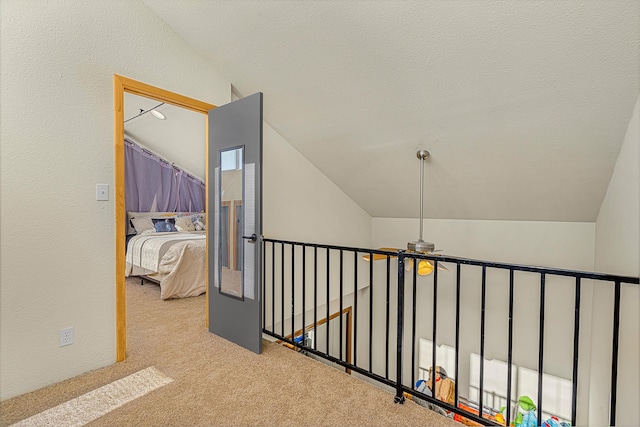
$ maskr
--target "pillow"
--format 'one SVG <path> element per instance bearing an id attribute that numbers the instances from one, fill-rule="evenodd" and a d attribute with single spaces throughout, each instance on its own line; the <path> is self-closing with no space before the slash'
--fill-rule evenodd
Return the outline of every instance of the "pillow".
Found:
<path id="1" fill-rule="evenodd" d="M 197 221 L 202 221 L 204 225 L 205 221 L 205 213 L 203 212 L 194 213 L 192 212 L 187 212 L 183 214 L 178 216 L 188 217 L 194 225 Z"/>
<path id="2" fill-rule="evenodd" d="M 154 224 L 151 219 L 152 218 L 146 217 L 135 217 L 130 219 L 136 234 L 140 234 L 148 230 L 154 230 Z"/>
<path id="3" fill-rule="evenodd" d="M 205 225 L 206 225 L 206 213 L 204 212 L 202 212 L 197 214 L 198 218 L 196 219 L 200 221 Z"/>
<path id="4" fill-rule="evenodd" d="M 185 217 L 189 218 L 194 225 L 195 227 L 196 222 L 201 221 L 202 225 L 206 225 L 206 214 L 203 210 L 202 212 L 189 212 L 177 213 L 177 218 Z"/>
<path id="5" fill-rule="evenodd" d="M 189 216 L 181 216 L 176 219 L 175 222 L 176 229 L 179 231 L 195 231 L 195 227 Z"/>
<path id="6" fill-rule="evenodd" d="M 176 232 L 178 231 L 175 226 L 175 218 L 152 218 L 153 224 L 156 232 Z"/>
<path id="7" fill-rule="evenodd" d="M 127 228 L 127 235 L 136 234 L 136 230 L 133 225 L 132 220 L 134 218 L 140 218 L 145 217 L 150 218 L 171 217 L 175 217 L 177 216 L 176 212 L 136 212 L 128 211 L 127 214 L 128 219 Z"/>

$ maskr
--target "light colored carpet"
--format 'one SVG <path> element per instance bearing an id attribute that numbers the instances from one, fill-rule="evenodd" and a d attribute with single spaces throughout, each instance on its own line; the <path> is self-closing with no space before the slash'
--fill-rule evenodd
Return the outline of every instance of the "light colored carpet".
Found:
<path id="1" fill-rule="evenodd" d="M 148 393 L 173 381 L 154 367 L 150 367 L 116 381 L 110 383 L 21 421 L 12 425 L 12 427 L 38 427 L 45 426 L 68 427 L 80 427 Z"/>
<path id="2" fill-rule="evenodd" d="M 27 418 L 143 369 L 153 366 L 174 381 L 118 408 L 87 424 L 91 426 L 305 426 L 420 426 L 458 426 L 461 425 L 408 401 L 403 405 L 393 404 L 393 395 L 374 386 L 277 344 L 265 342 L 263 355 L 256 355 L 210 333 L 204 326 L 205 296 L 175 300 L 160 300 L 159 286 L 147 283 L 141 287 L 138 280 L 127 281 L 128 358 L 124 361 L 0 403 L 0 425 L 5 426 Z"/>

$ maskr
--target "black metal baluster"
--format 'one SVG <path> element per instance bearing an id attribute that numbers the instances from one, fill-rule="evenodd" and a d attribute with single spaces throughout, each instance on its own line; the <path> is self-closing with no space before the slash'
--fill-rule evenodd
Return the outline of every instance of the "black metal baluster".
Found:
<path id="1" fill-rule="evenodd" d="M 396 395 L 394 398 L 394 403 L 403 403 L 405 399 L 403 395 L 402 384 L 403 341 L 404 309 L 404 265 L 405 261 L 404 256 L 404 251 L 400 250 L 398 253 L 398 285 L 397 308 L 397 340 L 396 363 Z"/>
<path id="2" fill-rule="evenodd" d="M 369 373 L 372 373 L 372 349 L 373 327 L 373 263 L 374 261 L 372 252 L 369 252 L 370 261 L 369 264 L 369 277 L 370 281 L 369 285 L 369 350 L 368 354 L 369 360 Z"/>
<path id="3" fill-rule="evenodd" d="M 481 337 L 480 350 L 479 382 L 479 415 L 482 419 L 484 410 L 483 405 L 483 396 L 484 366 L 485 322 L 486 289 L 486 266 L 482 265 L 482 270 L 481 300 L 481 329 L 480 333 Z"/>
<path id="4" fill-rule="evenodd" d="M 305 317 L 306 311 L 306 245 L 302 245 L 302 342 L 305 347 L 307 346 L 306 333 L 307 330 L 306 325 L 306 321 Z"/>
<path id="5" fill-rule="evenodd" d="M 272 242 L 271 249 L 272 247 L 272 293 L 271 297 L 272 307 L 272 331 L 275 335 L 275 278 L 275 242 Z"/>
<path id="6" fill-rule="evenodd" d="M 513 269 L 509 269 L 509 296 L 508 319 L 508 362 L 507 369 L 507 394 L 506 417 L 506 425 L 509 426 L 511 418 L 512 370 L 512 359 L 513 337 L 513 304 L 514 282 L 514 273 Z"/>
<path id="7" fill-rule="evenodd" d="M 618 362 L 619 327 L 620 313 L 621 282 L 617 280 L 615 281 L 614 302 L 613 336 L 612 353 L 611 386 L 610 399 L 610 426 L 614 426 L 616 422 L 617 398 L 617 384 Z"/>
<path id="8" fill-rule="evenodd" d="M 412 297 L 412 368 L 411 387 L 414 387 L 416 383 L 415 378 L 415 373 L 416 363 L 415 359 L 416 353 L 416 318 L 417 306 L 416 302 L 417 292 L 417 265 L 416 260 L 417 259 L 413 258 L 408 262 L 412 262 L 414 267 L 413 270 Z"/>
<path id="9" fill-rule="evenodd" d="M 339 290 L 340 294 L 339 295 L 339 323 L 340 321 L 339 330 L 339 358 L 342 362 L 343 358 L 343 348 L 342 344 L 343 336 L 342 313 L 343 309 L 343 251 L 342 248 L 339 252 L 340 256 L 340 264 L 339 271 L 340 269 Z"/>
<path id="10" fill-rule="evenodd" d="M 317 332 L 317 289 L 318 285 L 317 268 L 317 246 L 314 246 L 314 330 L 314 350 L 317 350 L 318 333 Z"/>
<path id="11" fill-rule="evenodd" d="M 291 324 L 292 330 L 291 334 L 292 340 L 295 340 L 295 280 L 295 243 L 291 247 L 291 307 Z"/>
<path id="12" fill-rule="evenodd" d="M 327 246 L 326 253 L 326 354 L 330 356 L 330 320 L 329 322 L 330 314 L 330 250 Z"/>
<path id="13" fill-rule="evenodd" d="M 572 400 L 571 421 L 571 425 L 575 427 L 577 416 L 577 393 L 578 371 L 579 338 L 580 314 L 581 284 L 581 279 L 576 276 L 575 293 L 574 324 L 573 358 L 572 390 Z"/>
<path id="14" fill-rule="evenodd" d="M 354 295 L 353 326 L 354 331 L 353 340 L 353 360 L 352 362 L 354 366 L 357 366 L 357 344 L 358 306 L 357 301 L 358 303 L 358 252 L 354 252 Z"/>
<path id="15" fill-rule="evenodd" d="M 540 305 L 539 344 L 538 367 L 538 380 L 537 419 L 541 421 L 542 411 L 543 383 L 543 366 L 544 344 L 544 326 L 545 304 L 545 285 L 546 277 L 545 273 L 541 273 L 540 298 Z"/>
<path id="16" fill-rule="evenodd" d="M 265 330 L 266 322 L 266 286 L 264 286 L 266 279 L 266 243 L 264 240 L 261 242 L 262 248 L 262 274 L 261 281 L 263 285 L 262 288 L 262 329 Z"/>
<path id="17" fill-rule="evenodd" d="M 389 298 L 390 300 L 390 257 L 388 254 L 386 257 L 387 264 L 386 267 L 386 323 L 386 348 L 385 371 L 385 378 L 389 380 L 389 320 L 390 312 L 389 308 L 390 303 Z"/>
<path id="18" fill-rule="evenodd" d="M 284 323 L 285 315 L 284 316 L 285 307 L 284 309 L 285 300 L 284 296 L 285 292 L 285 275 L 284 271 L 285 261 L 284 247 L 284 243 L 281 243 L 281 329 L 281 333 L 284 338 L 285 334 L 285 328 Z"/>
<path id="19" fill-rule="evenodd" d="M 429 262 L 433 262 L 433 272 L 434 276 L 433 289 L 433 306 L 432 329 L 432 364 L 431 377 L 432 393 L 435 398 L 436 393 L 437 371 L 436 356 L 437 348 L 437 273 L 437 263 L 434 261 L 427 261 Z"/>
<path id="20" fill-rule="evenodd" d="M 455 379 L 457 383 L 459 380 L 459 349 L 460 327 L 460 296 L 461 274 L 461 266 L 458 262 L 456 265 L 456 317 L 455 324 L 456 322 L 455 339 Z M 457 409 L 458 405 L 459 396 L 458 391 L 458 387 L 455 387 L 454 392 L 454 405 Z"/>

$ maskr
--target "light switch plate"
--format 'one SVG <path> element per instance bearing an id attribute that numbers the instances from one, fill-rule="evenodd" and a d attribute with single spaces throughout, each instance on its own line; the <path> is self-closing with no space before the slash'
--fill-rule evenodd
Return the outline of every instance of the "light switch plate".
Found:
<path id="1" fill-rule="evenodd" d="M 97 184 L 96 187 L 96 200 L 99 201 L 108 201 L 109 199 L 109 185 L 107 184 Z"/>

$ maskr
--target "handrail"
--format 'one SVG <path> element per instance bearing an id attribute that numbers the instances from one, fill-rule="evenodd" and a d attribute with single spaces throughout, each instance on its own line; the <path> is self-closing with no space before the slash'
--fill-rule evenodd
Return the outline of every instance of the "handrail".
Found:
<path id="1" fill-rule="evenodd" d="M 487 269 L 499 269 L 509 272 L 509 292 L 506 409 L 506 425 L 515 417 L 511 410 L 512 397 L 513 332 L 515 270 L 539 274 L 539 307 L 537 376 L 537 421 L 542 425 L 542 399 L 544 366 L 545 316 L 546 289 L 552 276 L 570 277 L 575 279 L 575 300 L 573 308 L 573 339 L 564 351 L 573 351 L 571 411 L 571 424 L 576 424 L 581 291 L 585 279 L 611 283 L 614 287 L 610 404 L 609 423 L 615 425 L 618 370 L 618 354 L 622 285 L 640 285 L 640 278 L 603 273 L 487 261 L 433 254 L 420 254 L 403 250 L 373 249 L 263 238 L 263 332 L 293 346 L 323 358 L 395 389 L 394 402 L 403 403 L 405 394 L 413 395 L 471 420 L 487 425 L 501 425 L 487 418 L 484 404 L 485 316 L 487 296 Z M 481 317 L 478 323 L 480 331 L 480 360 L 478 394 L 478 413 L 474 414 L 458 406 L 462 399 L 456 386 L 453 405 L 432 398 L 412 388 L 415 382 L 417 318 L 417 267 L 405 281 L 405 265 L 409 259 L 414 263 L 422 259 L 432 261 L 435 267 L 440 263 L 451 263 L 456 265 L 451 272 L 455 277 L 455 379 L 459 380 L 461 289 L 461 266 L 481 267 L 480 295 Z M 315 339 L 313 349 L 294 341 L 297 333 L 315 329 L 323 323 L 317 320 L 317 309 L 324 304 L 328 319 L 331 305 L 339 303 L 339 314 L 343 313 L 343 303 L 346 296 L 350 297 L 348 318 L 353 321 L 352 347 L 350 336 L 347 343 L 348 357 L 343 358 L 343 331 L 340 323 L 340 357 L 330 354 L 330 337 L 328 328 L 323 350 Z M 438 269 L 434 268 L 432 278 L 431 311 L 432 342 L 431 369 L 437 367 L 436 360 L 438 306 Z M 385 357 L 383 369 L 373 367 L 373 339 L 384 348 Z M 358 315 L 362 324 L 360 342 L 368 345 L 368 359 L 363 357 L 358 358 Z M 403 375 L 407 378 L 403 364 L 408 351 L 411 362 L 411 388 L 403 382 Z M 381 277 L 379 269 L 374 270 L 374 255 L 381 255 L 382 265 L 386 259 L 386 269 Z M 291 335 L 285 333 L 285 294 L 291 322 Z M 391 259 L 397 259 L 397 277 L 392 282 Z M 307 306 L 307 289 L 311 285 L 313 293 L 313 307 Z M 395 353 L 395 372 L 389 370 L 391 353 Z M 374 295 L 382 297 L 383 307 L 373 305 Z M 405 334 L 412 337 L 411 348 L 404 348 Z M 384 329 L 374 325 L 374 319 L 385 319 Z M 295 330 L 295 317 L 302 318 L 302 328 Z M 306 320 L 305 313 L 313 310 L 313 322 Z M 279 315 L 280 333 L 275 330 L 277 310 Z M 394 306 L 391 292 L 392 286 L 397 289 Z M 345 283 L 354 283 L 349 292 L 345 294 Z M 270 308 L 271 330 L 265 323 Z M 345 260 L 345 252 L 353 257 L 353 264 Z M 362 268 L 362 258 L 369 261 L 368 269 Z M 367 283 L 361 297 L 358 292 L 362 283 Z M 391 333 L 395 328 L 396 342 L 391 343 Z M 395 318 L 391 318 L 391 306 L 395 307 Z M 412 275 L 412 287 L 405 288 L 405 282 L 411 282 Z M 301 305 L 302 312 L 296 310 Z"/>
<path id="2" fill-rule="evenodd" d="M 362 248 L 332 245 L 316 243 L 307 243 L 295 241 L 281 240 L 269 238 L 263 238 L 263 242 L 281 243 L 290 245 L 329 249 L 342 250 L 393 256 L 397 257 L 401 253 L 411 258 L 430 260 L 441 262 L 460 263 L 458 264 L 480 266 L 538 273 L 543 273 L 564 276 L 579 277 L 582 279 L 589 279 L 607 281 L 613 282 L 618 280 L 622 283 L 635 284 L 640 284 L 640 278 L 637 277 L 594 272 L 527 265 L 489 261 L 433 254 L 421 254 L 408 252 L 401 249 L 394 251 L 379 249 Z"/>

